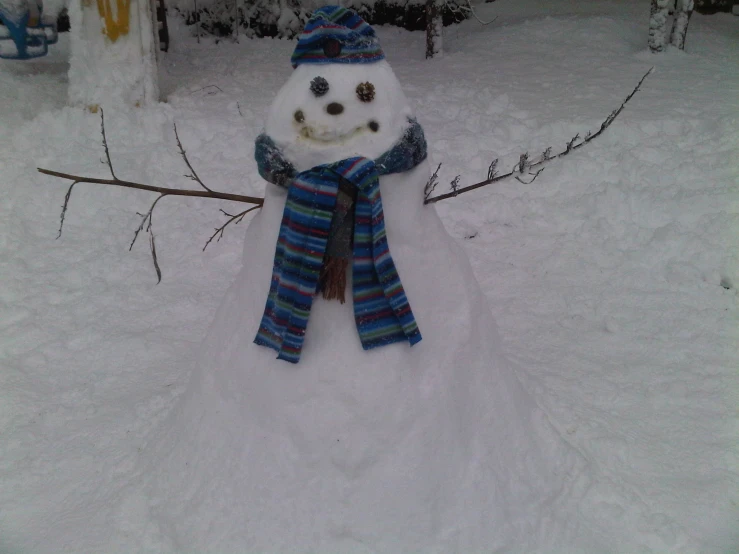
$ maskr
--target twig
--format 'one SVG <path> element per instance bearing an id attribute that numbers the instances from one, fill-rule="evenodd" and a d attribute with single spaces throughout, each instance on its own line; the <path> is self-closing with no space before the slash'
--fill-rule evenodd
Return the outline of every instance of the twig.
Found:
<path id="1" fill-rule="evenodd" d="M 155 243 L 155 237 L 153 233 L 154 232 L 150 232 L 150 249 L 152 254 L 152 258 L 156 273 L 158 278 L 157 283 L 158 285 L 161 281 L 162 277 L 162 273 L 158 262 Z"/>
<path id="2" fill-rule="evenodd" d="M 566 150 L 558 155 L 558 157 L 570 153 L 573 149 L 573 145 L 577 140 L 580 136 L 578 132 L 567 144 L 566 146 Z"/>
<path id="3" fill-rule="evenodd" d="M 545 168 L 541 168 L 535 173 L 528 173 L 528 175 L 532 175 L 533 176 L 531 180 L 527 181 L 523 181 L 520 177 L 516 176 L 515 178 L 520 182 L 527 185 L 533 183 L 533 182 L 539 175 L 539 174 L 543 172 Z"/>
<path id="4" fill-rule="evenodd" d="M 591 140 L 599 135 L 607 128 L 608 128 L 613 121 L 621 112 L 632 97 L 639 91 L 642 84 L 645 80 L 653 71 L 654 67 L 652 67 L 645 74 L 631 93 L 626 98 L 622 104 L 608 116 L 596 133 L 592 135 L 589 134 L 583 142 Z"/>
<path id="5" fill-rule="evenodd" d="M 213 240 L 217 236 L 216 242 L 219 242 L 223 235 L 224 231 L 227 226 L 233 222 L 235 222 L 234 225 L 238 224 L 244 217 L 248 213 L 260 207 L 261 206 L 254 206 L 238 214 L 233 215 L 228 213 L 222 209 L 220 211 L 229 218 L 224 225 L 215 229 L 215 231 L 211 237 L 207 241 L 202 249 L 204 252 L 207 247 Z"/>
<path id="6" fill-rule="evenodd" d="M 488 169 L 487 180 L 491 180 L 495 178 L 497 174 L 497 168 L 498 160 L 496 157 L 491 163 Z"/>
<path id="7" fill-rule="evenodd" d="M 528 152 L 520 155 L 519 161 L 514 167 L 513 172 L 523 173 L 523 172 L 528 170 L 530 166 L 529 157 Z"/>
<path id="8" fill-rule="evenodd" d="M 79 182 L 75 180 L 70 186 L 65 195 L 64 202 L 62 207 L 62 211 L 60 217 L 60 225 L 57 237 L 57 239 L 61 237 L 65 216 L 74 186 Z"/>
<path id="9" fill-rule="evenodd" d="M 108 146 L 106 137 L 104 121 L 104 111 L 102 107 L 100 108 L 101 122 L 101 129 L 103 145 L 107 161 L 105 162 L 109 169 L 113 178 L 115 179 L 117 178 L 114 172 L 112 164 Z"/>
<path id="10" fill-rule="evenodd" d="M 216 89 L 222 93 L 224 92 L 221 88 L 216 85 L 208 85 L 200 88 L 190 92 L 190 96 L 191 95 L 209 88 L 214 88 Z M 208 92 L 207 95 L 212 95 L 217 94 L 216 92 Z"/>
<path id="11" fill-rule="evenodd" d="M 150 234 L 150 249 L 154 266 L 158 277 L 157 285 L 161 280 L 162 274 L 158 262 L 156 250 L 154 233 L 152 229 L 153 219 L 152 220 L 153 211 L 158 202 L 167 195 L 162 193 L 152 204 L 150 208 L 146 214 L 136 213 L 143 218 L 142 219 L 141 223 L 135 232 L 134 237 L 129 247 L 129 251 L 131 251 L 139 234 L 143 230 L 148 219 L 148 224 L 145 231 Z"/>
<path id="12" fill-rule="evenodd" d="M 442 164 L 440 162 L 436 169 L 430 177 L 427 183 L 424 188 L 424 203 L 426 203 L 430 196 L 433 192 L 438 184 L 438 173 Z"/>
<path id="13" fill-rule="evenodd" d="M 205 185 L 199 177 L 190 163 L 185 151 L 179 138 L 176 126 L 176 123 L 173 123 L 174 131 L 178 147 L 181 155 L 191 172 L 192 173 L 184 176 L 187 177 L 197 182 L 207 191 L 212 192 L 212 190 Z"/>
<path id="14" fill-rule="evenodd" d="M 86 183 L 107 185 L 124 187 L 175 196 L 181 196 L 211 198 L 254 204 L 260 206 L 264 203 L 262 198 L 236 194 L 213 191 L 206 191 L 186 189 L 179 189 L 154 186 L 116 179 L 103 179 L 86 177 L 59 172 L 41 168 L 36 168 L 40 173 L 63 179 L 71 180 L 77 183 Z"/>
<path id="15" fill-rule="evenodd" d="M 607 129 L 621 112 L 629 101 L 639 90 L 646 78 L 650 75 L 655 67 L 651 67 L 644 75 L 632 91 L 617 109 L 612 112 L 603 122 L 598 131 L 594 133 L 588 132 L 585 137 L 578 144 L 579 132 L 566 144 L 565 150 L 552 157 L 550 146 L 542 153 L 538 160 L 532 163 L 528 163 L 528 153 L 521 154 L 519 161 L 511 172 L 503 175 L 495 176 L 495 169 L 498 159 L 494 160 L 488 170 L 488 178 L 481 182 L 461 188 L 452 187 L 452 191 L 441 195 L 430 197 L 433 187 L 429 190 L 425 197 L 424 204 L 433 203 L 465 193 L 491 184 L 512 176 L 523 171 L 543 164 L 554 159 L 562 157 L 581 147 L 596 138 Z M 542 171 L 538 171 L 532 180 L 524 184 L 530 184 Z M 431 182 L 431 180 L 426 186 L 427 191 Z M 431 178 L 434 179 L 439 168 Z M 520 182 L 525 183 L 520 178 Z"/>
<path id="16" fill-rule="evenodd" d="M 156 204 L 164 197 L 168 195 L 162 194 L 156 198 L 147 212 L 143 214 L 138 212 L 137 213 L 142 219 L 141 223 L 135 232 L 133 239 L 129 247 L 129 251 L 131 251 L 136 241 L 139 234 L 144 228 L 148 220 L 148 224 L 146 227 L 146 232 L 150 232 L 152 225 L 152 214 Z"/>

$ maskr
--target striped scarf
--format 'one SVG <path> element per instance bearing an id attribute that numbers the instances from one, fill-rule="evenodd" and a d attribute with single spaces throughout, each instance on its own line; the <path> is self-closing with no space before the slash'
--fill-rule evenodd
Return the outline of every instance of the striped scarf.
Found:
<path id="1" fill-rule="evenodd" d="M 341 180 L 349 181 L 358 191 L 355 204 L 352 261 L 354 316 L 360 340 L 364 350 L 406 340 L 412 345 L 420 341 L 421 336 L 388 248 L 379 183 L 379 176 L 410 170 L 426 158 L 426 144 L 422 128 L 415 120 L 411 120 L 403 138 L 390 150 L 374 161 L 363 157 L 350 158 L 297 173 L 269 137 L 263 134 L 257 140 L 255 153 L 261 175 L 271 183 L 289 187 L 275 254 L 271 284 L 263 316 L 254 343 L 276 349 L 279 358 L 296 364 L 299 360 L 312 303 L 317 291 L 323 261 L 332 233 L 332 219 Z"/>

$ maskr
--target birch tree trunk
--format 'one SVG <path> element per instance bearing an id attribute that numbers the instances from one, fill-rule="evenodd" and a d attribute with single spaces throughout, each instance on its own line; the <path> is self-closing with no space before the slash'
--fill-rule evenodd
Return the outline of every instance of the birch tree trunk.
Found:
<path id="1" fill-rule="evenodd" d="M 694 6 L 694 0 L 678 0 L 671 35 L 671 44 L 681 50 L 684 50 L 685 38 L 687 33 L 689 22 L 693 12 Z"/>
<path id="2" fill-rule="evenodd" d="M 651 0 L 651 6 L 649 26 L 649 38 L 648 43 L 651 52 L 656 53 L 664 51 L 667 43 L 667 22 L 669 14 L 669 8 L 670 0 Z"/>
<path id="3" fill-rule="evenodd" d="M 141 106 L 156 103 L 159 99 L 156 56 L 159 42 L 153 0 L 71 0 L 69 7 L 71 26 L 70 35 L 71 51 L 69 75 L 69 100 L 72 105 L 81 105 L 95 112 L 99 106 Z"/>
<path id="4" fill-rule="evenodd" d="M 440 56 L 442 52 L 442 31 L 443 27 L 441 3 L 444 0 L 426 0 L 426 58 L 432 58 L 436 56 Z"/>

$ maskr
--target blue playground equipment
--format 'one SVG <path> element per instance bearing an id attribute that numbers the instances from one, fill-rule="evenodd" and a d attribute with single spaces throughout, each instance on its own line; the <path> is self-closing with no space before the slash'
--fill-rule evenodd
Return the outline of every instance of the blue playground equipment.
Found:
<path id="1" fill-rule="evenodd" d="M 43 16 L 43 6 L 40 0 L 0 0 L 0 54 L 0 58 L 7 59 L 25 60 L 40 57 L 46 55 L 48 51 L 48 46 L 57 42 L 58 36 L 55 19 Z"/>

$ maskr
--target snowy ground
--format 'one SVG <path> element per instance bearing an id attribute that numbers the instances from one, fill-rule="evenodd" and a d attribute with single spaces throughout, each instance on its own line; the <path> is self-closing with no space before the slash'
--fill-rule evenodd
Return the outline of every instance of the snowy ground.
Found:
<path id="1" fill-rule="evenodd" d="M 653 64 L 656 70 L 609 130 L 582 150 L 552 164 L 529 186 L 511 180 L 436 204 L 448 231 L 465 246 L 500 327 L 506 350 L 561 433 L 589 461 L 593 486 L 579 492 L 583 507 L 570 515 L 571 525 L 599 542 L 599 552 L 739 552 L 739 317 L 736 288 L 739 284 L 739 19 L 725 14 L 693 17 L 685 51 L 653 56 L 646 51 L 648 2 L 525 1 L 483 6 L 481 16 L 500 16 L 486 28 L 472 21 L 446 31 L 444 58 L 424 62 L 424 36 L 391 28 L 379 29 L 382 44 L 426 131 L 434 163 L 442 162 L 442 185 L 460 173 L 462 186 L 482 179 L 492 157 L 511 168 L 521 152 L 560 148 L 575 134 L 595 130 Z M 55 242 L 66 184 L 35 172 L 36 166 L 106 178 L 97 116 L 65 107 L 68 36 L 63 36 L 47 58 L 27 63 L 0 62 L 0 551 L 4 553 L 165 551 L 169 540 L 144 516 L 146 499 L 133 493 L 147 477 L 146 453 L 186 381 L 192 356 L 240 262 L 243 223 L 201 253 L 221 214 L 240 207 L 207 200 L 165 199 L 156 210 L 154 225 L 163 280 L 158 286 L 145 238 L 127 251 L 139 218 L 154 198 L 148 193 L 80 184 L 72 197 L 62 238 Z M 164 104 L 145 110 L 106 112 L 106 126 L 114 167 L 120 178 L 169 186 L 192 186 L 174 143 L 173 121 L 198 173 L 213 189 L 261 194 L 252 146 L 273 96 L 290 73 L 291 41 L 196 42 L 174 20 L 173 48 L 160 65 Z"/>

